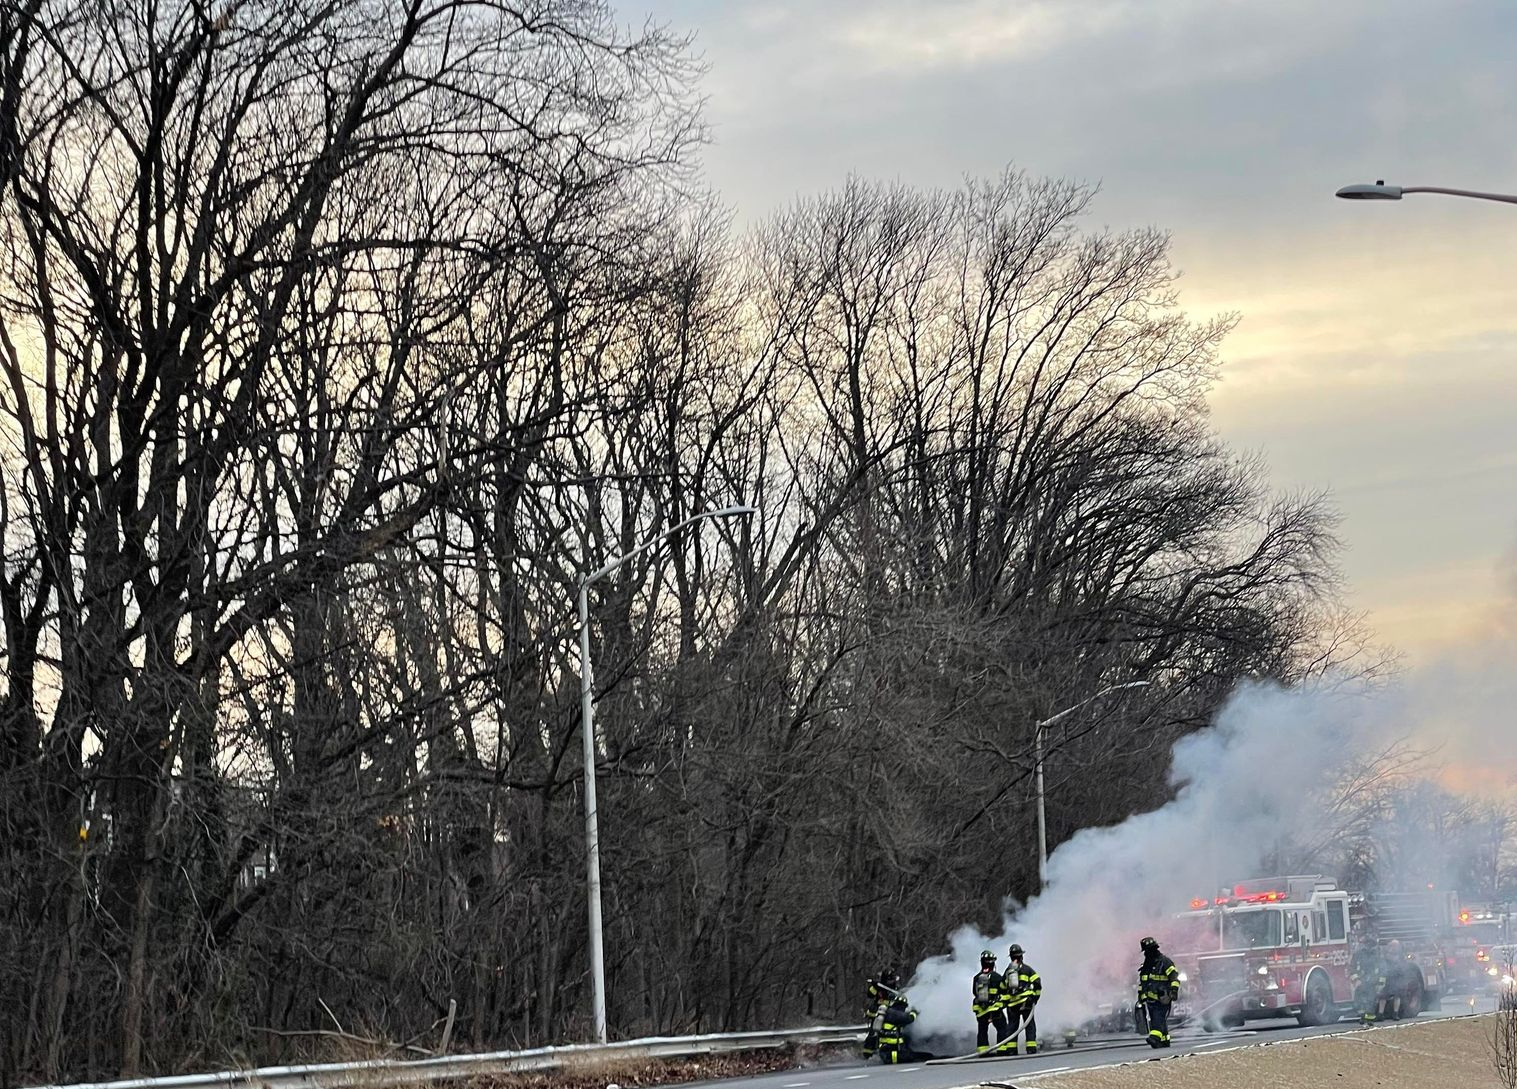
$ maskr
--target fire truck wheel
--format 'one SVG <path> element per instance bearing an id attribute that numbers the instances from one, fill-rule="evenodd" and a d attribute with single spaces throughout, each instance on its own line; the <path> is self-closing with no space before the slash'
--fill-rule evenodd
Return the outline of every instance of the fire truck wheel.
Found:
<path id="1" fill-rule="evenodd" d="M 1313 1026 L 1327 1024 L 1331 1017 L 1331 1009 L 1333 1001 L 1331 987 L 1319 973 L 1311 977 L 1298 1020 L 1302 1025 Z"/>

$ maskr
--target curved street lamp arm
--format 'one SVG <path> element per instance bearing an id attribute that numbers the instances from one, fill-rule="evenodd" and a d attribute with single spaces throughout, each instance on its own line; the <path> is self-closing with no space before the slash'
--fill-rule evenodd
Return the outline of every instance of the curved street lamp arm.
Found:
<path id="1" fill-rule="evenodd" d="M 581 579 L 581 585 L 587 585 L 612 572 L 629 560 L 677 533 L 691 524 L 706 519 L 747 515 L 756 513 L 756 508 L 749 506 L 735 506 L 701 512 L 687 518 L 639 544 L 625 553 L 615 556 L 600 568 Z"/>
<path id="2" fill-rule="evenodd" d="M 1036 728 L 1042 728 L 1105 695 L 1111 692 L 1123 689 L 1148 686 L 1150 682 L 1143 680 L 1137 680 L 1113 685 L 1104 688 L 1083 700 L 1047 718 L 1036 724 Z"/>
<path id="3" fill-rule="evenodd" d="M 1107 686 L 1081 701 L 1035 724 L 1034 730 L 1036 818 L 1037 826 L 1039 891 L 1046 889 L 1048 855 L 1043 743 L 1044 729 L 1050 724 L 1113 691 L 1149 686 L 1148 680 L 1135 680 Z"/>
<path id="4" fill-rule="evenodd" d="M 1431 193 L 1508 203 L 1517 204 L 1517 195 L 1482 192 L 1443 187 L 1427 186 L 1401 187 L 1401 193 Z"/>
<path id="5" fill-rule="evenodd" d="M 1341 187 L 1336 192 L 1336 197 L 1357 201 L 1398 201 L 1406 194 L 1429 193 L 1506 203 L 1517 204 L 1517 195 L 1485 192 L 1438 186 L 1407 186 L 1387 185 L 1382 179 L 1372 184 L 1357 183 Z"/>

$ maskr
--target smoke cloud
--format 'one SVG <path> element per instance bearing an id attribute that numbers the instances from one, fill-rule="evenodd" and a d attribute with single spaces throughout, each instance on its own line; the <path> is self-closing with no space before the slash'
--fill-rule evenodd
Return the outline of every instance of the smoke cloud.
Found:
<path id="1" fill-rule="evenodd" d="M 1500 565 L 1498 588 L 1491 598 L 1486 612 L 1464 637 L 1417 670 L 1416 683 L 1409 692 L 1414 740 L 1431 750 L 1443 766 L 1437 780 L 1444 786 L 1462 793 L 1497 799 L 1510 799 L 1517 770 L 1517 640 L 1517 545 L 1514 541 Z"/>
<path id="2" fill-rule="evenodd" d="M 1304 863 L 1300 844 L 1321 843 L 1325 801 L 1348 767 L 1365 752 L 1393 740 L 1405 721 L 1404 698 L 1362 682 L 1325 682 L 1291 689 L 1253 683 L 1239 688 L 1219 713 L 1212 728 L 1183 738 L 1174 748 L 1169 782 L 1153 782 L 1154 810 L 1136 815 L 1117 826 L 1082 830 L 1050 855 L 1047 888 L 1023 906 L 1007 901 L 1001 933 L 988 936 L 968 926 L 949 936 L 950 952 L 919 964 L 908 986 L 919 1015 L 917 1031 L 936 1046 L 969 1045 L 974 1029 L 969 986 L 983 949 L 992 949 L 1005 967 L 1008 943 L 1019 942 L 1043 978 L 1044 993 L 1037 1012 L 1041 1032 L 1076 1025 L 1098 1012 L 1101 1003 L 1135 998 L 1139 938 L 1152 931 L 1163 940 L 1164 922 L 1193 897 L 1206 896 L 1247 876 L 1267 876 Z"/>

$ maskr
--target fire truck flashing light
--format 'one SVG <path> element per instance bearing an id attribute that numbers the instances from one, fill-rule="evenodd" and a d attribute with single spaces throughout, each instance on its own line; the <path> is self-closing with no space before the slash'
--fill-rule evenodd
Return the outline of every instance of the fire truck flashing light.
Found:
<path id="1" fill-rule="evenodd" d="M 1210 904 L 1216 906 L 1229 906 L 1286 902 L 1287 894 L 1277 890 L 1249 893 L 1241 886 L 1237 886 L 1231 896 L 1222 895 L 1209 902 L 1206 898 L 1193 898 L 1189 905 L 1192 910 L 1203 910 Z"/>

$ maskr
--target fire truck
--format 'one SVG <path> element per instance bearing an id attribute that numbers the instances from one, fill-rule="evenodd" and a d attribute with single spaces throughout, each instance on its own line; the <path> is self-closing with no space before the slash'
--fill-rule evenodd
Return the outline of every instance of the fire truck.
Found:
<path id="1" fill-rule="evenodd" d="M 1293 1017 L 1305 1025 L 1329 1024 L 1354 1007 L 1351 959 L 1360 948 L 1374 942 L 1385 952 L 1394 938 L 1407 965 L 1396 972 L 1404 1016 L 1438 1007 L 1444 990 L 1443 960 L 1429 924 L 1419 923 L 1397 903 L 1339 889 L 1334 881 L 1316 874 L 1246 880 L 1212 897 L 1196 897 L 1180 917 L 1187 940 L 1174 960 L 1188 978 L 1195 1015 L 1205 1027 L 1240 1024 L 1245 1020 Z"/>
<path id="2" fill-rule="evenodd" d="M 1445 973 L 1449 978 L 1449 990 L 1476 992 L 1485 990 L 1507 973 L 1502 951 L 1517 942 L 1517 929 L 1507 904 L 1494 905 L 1469 905 L 1458 911 L 1453 920 L 1440 935 L 1445 955 Z"/>

